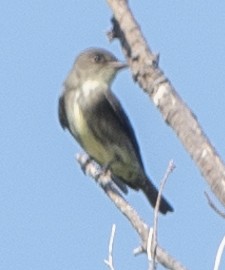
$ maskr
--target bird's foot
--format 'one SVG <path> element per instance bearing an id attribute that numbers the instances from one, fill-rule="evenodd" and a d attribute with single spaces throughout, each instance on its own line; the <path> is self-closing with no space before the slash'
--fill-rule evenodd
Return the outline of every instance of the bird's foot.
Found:
<path id="1" fill-rule="evenodd" d="M 92 162 L 92 160 L 87 154 L 85 162 L 81 165 L 81 168 L 84 174 L 86 174 L 86 169 L 88 165 Z"/>
<path id="2" fill-rule="evenodd" d="M 111 178 L 111 170 L 110 172 L 109 167 L 108 165 L 106 166 L 99 167 L 101 166 L 99 166 L 95 175 L 96 179 L 99 179 L 101 177 L 107 177 Z"/>

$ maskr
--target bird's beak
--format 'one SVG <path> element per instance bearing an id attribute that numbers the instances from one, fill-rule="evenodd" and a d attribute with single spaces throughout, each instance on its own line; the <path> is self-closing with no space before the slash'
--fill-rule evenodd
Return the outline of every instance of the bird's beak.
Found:
<path id="1" fill-rule="evenodd" d="M 128 67 L 128 65 L 129 64 L 118 61 L 113 61 L 115 62 L 111 62 L 111 64 L 116 70 L 120 70 Z"/>

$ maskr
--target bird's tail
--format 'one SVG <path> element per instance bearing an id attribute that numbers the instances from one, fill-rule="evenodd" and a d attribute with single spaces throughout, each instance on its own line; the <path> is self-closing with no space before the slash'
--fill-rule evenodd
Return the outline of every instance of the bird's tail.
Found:
<path id="1" fill-rule="evenodd" d="M 140 188 L 146 196 L 148 200 L 154 209 L 154 207 L 155 207 L 158 195 L 158 191 L 156 187 L 152 184 L 152 182 L 147 179 L 146 178 L 144 182 L 143 180 L 143 183 Z M 160 202 L 159 210 L 162 214 L 166 214 L 168 212 L 173 212 L 173 208 L 172 207 L 164 197 L 162 195 Z"/>

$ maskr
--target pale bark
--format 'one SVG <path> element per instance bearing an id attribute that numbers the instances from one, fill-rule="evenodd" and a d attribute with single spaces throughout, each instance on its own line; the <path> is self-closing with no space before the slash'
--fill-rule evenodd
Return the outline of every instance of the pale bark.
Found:
<path id="1" fill-rule="evenodd" d="M 168 79 L 158 65 L 158 57 L 151 52 L 149 46 L 144 38 L 138 25 L 129 8 L 127 0 L 109 0 L 107 1 L 111 8 L 114 16 L 112 20 L 113 28 L 109 35 L 111 39 L 118 38 L 121 44 L 123 52 L 126 58 L 132 72 L 134 80 L 137 81 L 140 86 L 149 96 L 161 113 L 166 123 L 172 128 L 183 145 L 194 161 L 203 177 L 208 183 L 214 193 L 225 207 L 225 169 L 224 164 L 217 152 L 210 142 L 199 123 L 197 118 L 177 93 Z"/>

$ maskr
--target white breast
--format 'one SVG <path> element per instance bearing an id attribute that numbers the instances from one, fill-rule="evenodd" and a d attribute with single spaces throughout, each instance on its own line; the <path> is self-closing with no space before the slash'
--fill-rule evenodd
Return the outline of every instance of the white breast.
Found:
<path id="1" fill-rule="evenodd" d="M 82 88 L 83 92 L 83 95 L 87 97 L 88 96 L 91 94 L 94 94 L 92 93 L 96 91 L 96 90 L 101 88 L 101 83 L 100 85 L 99 81 L 93 80 L 88 80 L 83 84 Z"/>

